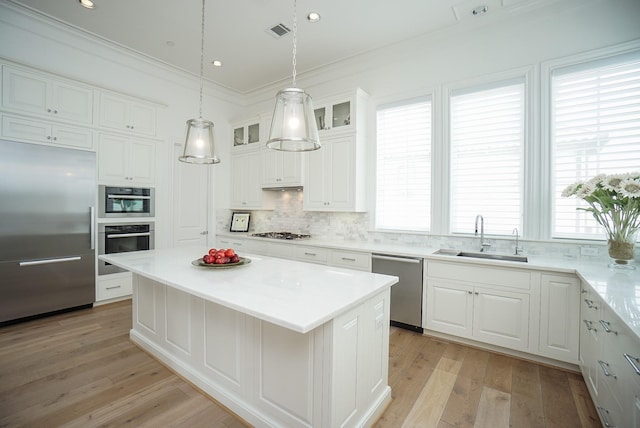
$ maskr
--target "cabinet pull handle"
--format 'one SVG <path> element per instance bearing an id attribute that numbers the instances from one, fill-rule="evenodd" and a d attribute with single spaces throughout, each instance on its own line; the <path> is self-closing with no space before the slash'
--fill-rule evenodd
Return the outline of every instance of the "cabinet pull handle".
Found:
<path id="1" fill-rule="evenodd" d="M 610 373 L 608 369 L 609 368 L 609 364 L 601 360 L 598 360 L 598 363 L 601 367 L 606 377 L 612 377 L 617 380 L 617 376 L 613 374 Z"/>
<path id="2" fill-rule="evenodd" d="M 342 260 L 346 261 L 355 262 L 356 260 L 357 259 L 353 258 L 342 257 Z"/>
<path id="3" fill-rule="evenodd" d="M 581 292 L 582 294 L 586 294 L 588 291 L 586 289 L 582 289 Z"/>
<path id="4" fill-rule="evenodd" d="M 585 323 L 587 330 L 591 331 L 592 330 L 597 331 L 596 329 L 592 327 L 593 325 L 594 324 L 590 321 L 585 319 L 585 320 L 582 321 Z"/>
<path id="5" fill-rule="evenodd" d="M 106 290 L 116 289 L 122 287 L 119 285 L 117 286 L 106 287 Z"/>
<path id="6" fill-rule="evenodd" d="M 604 426 L 608 428 L 615 428 L 608 420 L 608 416 L 609 412 L 607 409 L 597 406 L 599 407 L 596 407 L 601 416 L 604 423 Z"/>
<path id="7" fill-rule="evenodd" d="M 597 311 L 597 306 L 595 306 L 593 301 L 588 299 L 584 299 L 585 303 L 586 303 L 588 308 L 592 309 L 596 309 Z"/>
<path id="8" fill-rule="evenodd" d="M 304 254 L 308 256 L 315 256 L 318 254 L 314 253 L 305 252 Z"/>
<path id="9" fill-rule="evenodd" d="M 635 363 L 640 363 L 640 358 L 632 356 L 632 355 L 625 353 L 623 354 L 626 360 L 630 363 L 637 375 L 640 375 L 640 367 Z"/>
<path id="10" fill-rule="evenodd" d="M 599 320 L 599 322 L 602 326 L 605 332 L 610 333 L 612 333 L 616 335 L 618 334 L 618 332 L 610 329 L 610 327 L 609 329 L 610 323 L 603 320 Z"/>

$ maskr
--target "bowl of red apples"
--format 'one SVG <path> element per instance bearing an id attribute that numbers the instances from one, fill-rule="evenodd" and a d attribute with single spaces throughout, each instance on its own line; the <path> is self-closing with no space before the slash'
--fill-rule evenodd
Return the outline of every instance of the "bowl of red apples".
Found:
<path id="1" fill-rule="evenodd" d="M 228 267 L 237 266 L 250 263 L 250 259 L 238 255 L 233 248 L 223 249 L 225 248 L 218 249 L 212 248 L 201 258 L 193 261 L 192 264 L 197 266 L 214 267 Z"/>

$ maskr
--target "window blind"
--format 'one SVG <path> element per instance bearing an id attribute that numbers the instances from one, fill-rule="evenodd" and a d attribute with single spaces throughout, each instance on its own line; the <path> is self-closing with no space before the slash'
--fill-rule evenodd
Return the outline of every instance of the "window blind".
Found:
<path id="1" fill-rule="evenodd" d="M 426 231 L 430 229 L 431 172 L 431 140 L 432 104 L 430 99 L 412 100 L 402 105 L 384 106 L 377 110 L 376 118 L 377 133 L 376 196 L 375 229 Z"/>
<path id="2" fill-rule="evenodd" d="M 452 233 L 473 233 L 476 214 L 482 214 L 485 221 L 485 234 L 511 235 L 514 227 L 519 227 L 521 232 L 522 190 L 522 174 L 525 114 L 524 81 L 508 81 L 501 85 L 472 89 L 452 93 L 450 101 L 450 152 L 451 156 L 450 227 Z"/>
<path id="3" fill-rule="evenodd" d="M 604 239 L 604 229 L 593 219 L 592 214 L 575 209 L 588 206 L 579 198 L 563 198 L 561 194 L 564 188 L 577 181 L 585 181 L 601 173 L 609 174 L 630 172 L 640 170 L 640 53 L 611 59 L 554 71 L 551 78 L 551 135 L 553 170 L 552 190 L 553 214 L 552 236 L 565 238 Z"/>

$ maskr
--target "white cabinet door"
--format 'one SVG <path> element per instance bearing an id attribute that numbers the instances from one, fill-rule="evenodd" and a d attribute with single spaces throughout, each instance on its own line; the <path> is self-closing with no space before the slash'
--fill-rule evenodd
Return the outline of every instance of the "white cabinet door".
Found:
<path id="1" fill-rule="evenodd" d="M 231 154 L 231 208 L 238 209 L 257 209 L 266 208 L 263 203 L 262 179 L 261 166 L 262 161 L 261 154 L 259 150 L 240 152 Z"/>
<path id="2" fill-rule="evenodd" d="M 426 328 L 432 330 L 450 334 L 462 337 L 470 338 L 472 334 L 473 310 L 473 288 L 465 285 L 448 283 L 443 281 L 435 280 L 429 280 L 427 288 L 426 306 Z"/>
<path id="3" fill-rule="evenodd" d="M 98 146 L 98 175 L 100 181 L 111 184 L 126 183 L 154 184 L 155 179 L 155 154 L 156 148 L 154 142 L 134 139 L 124 136 L 108 134 L 100 134 Z"/>
<path id="4" fill-rule="evenodd" d="M 154 105 L 131 99 L 115 94 L 102 92 L 100 96 L 99 113 L 99 124 L 100 126 L 124 132 L 141 134 L 151 136 L 155 136 L 156 132 L 156 125 L 157 111 Z"/>
<path id="5" fill-rule="evenodd" d="M 539 347 L 539 353 L 548 357 L 574 364 L 578 362 L 580 303 L 580 284 L 578 278 L 559 275 L 541 274 L 540 334 Z"/>
<path id="6" fill-rule="evenodd" d="M 89 149 L 93 149 L 93 134 L 91 130 L 87 128 L 79 128 L 50 122 L 35 120 L 31 120 L 18 117 L 3 115 L 2 120 L 2 136 L 17 141 L 29 142 L 47 144 L 54 144 L 78 148 Z"/>
<path id="7" fill-rule="evenodd" d="M 601 328 L 599 324 L 600 313 L 599 302 L 592 294 L 588 285 L 583 283 L 581 288 L 580 331 L 580 340 L 579 357 L 581 369 L 583 376 L 593 398 L 596 399 L 599 394 L 599 385 L 600 369 L 597 362 L 601 348 L 600 344 L 601 340 Z"/>
<path id="8" fill-rule="evenodd" d="M 49 76 L 15 68 L 3 66 L 3 106 L 8 109 L 45 116 L 52 119 L 60 119 L 83 124 L 91 124 L 93 120 L 93 91 L 89 88 L 76 85 Z"/>
<path id="9" fill-rule="evenodd" d="M 513 349 L 527 350 L 529 345 L 529 334 L 530 296 L 526 294 L 478 287 L 473 290 L 473 338 L 488 343 Z"/>
<path id="10" fill-rule="evenodd" d="M 262 159 L 262 187 L 268 187 L 272 188 L 298 186 L 302 186 L 302 153 L 292 152 L 286 152 L 267 149 L 262 149 L 261 153 Z"/>
<path id="11" fill-rule="evenodd" d="M 305 180 L 304 209 L 314 211 L 359 211 L 360 209 L 356 201 L 357 186 L 356 181 L 356 143 L 354 134 L 347 136 L 325 140 L 320 150 L 308 153 L 305 168 Z"/>

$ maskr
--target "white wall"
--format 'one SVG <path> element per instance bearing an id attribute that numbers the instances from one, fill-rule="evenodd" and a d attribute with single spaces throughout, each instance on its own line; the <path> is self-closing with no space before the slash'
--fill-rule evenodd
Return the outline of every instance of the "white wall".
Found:
<path id="1" fill-rule="evenodd" d="M 174 161 L 171 146 L 176 143 L 183 144 L 186 120 L 197 117 L 199 98 L 199 77 L 189 74 L 79 32 L 66 26 L 25 11 L 10 4 L 0 1 L 0 57 L 97 86 L 117 91 L 166 105 L 158 121 L 161 134 L 158 175 L 158 213 L 171 213 L 170 187 L 171 167 Z M 228 121 L 240 115 L 242 98 L 236 94 L 211 84 L 205 84 L 203 102 L 203 117 L 214 122 L 219 153 L 224 162 L 216 166 L 212 177 L 213 201 L 228 201 L 227 186 L 216 186 L 222 181 L 228 181 L 229 152 L 230 130 Z M 169 214 L 158 216 L 156 227 L 161 227 L 156 246 L 168 245 L 171 234 Z"/>

